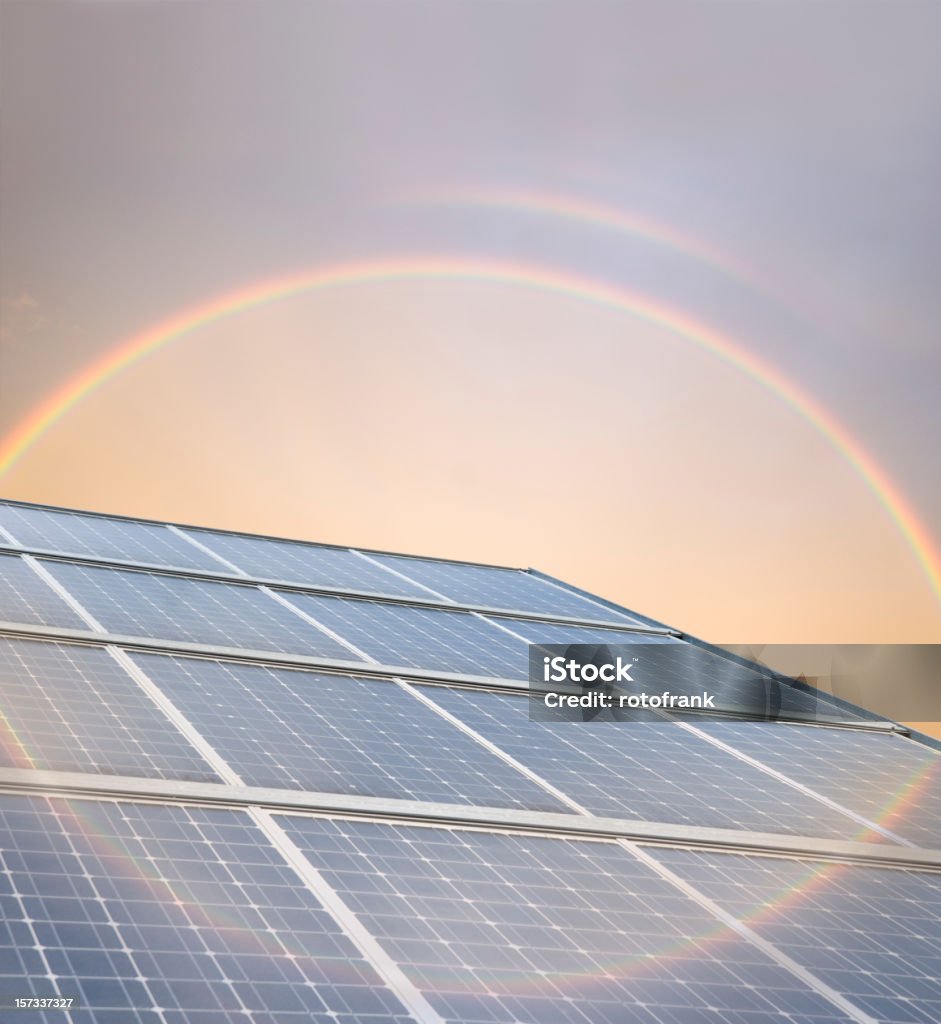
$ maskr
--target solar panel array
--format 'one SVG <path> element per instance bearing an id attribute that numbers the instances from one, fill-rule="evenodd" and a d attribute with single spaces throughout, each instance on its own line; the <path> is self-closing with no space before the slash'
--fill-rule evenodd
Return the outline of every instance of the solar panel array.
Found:
<path id="1" fill-rule="evenodd" d="M 652 682 L 679 693 L 711 684 L 748 697 L 749 678 L 724 659 L 630 612 L 530 572 L 125 519 L 9 502 L 0 507 L 0 1019 L 21 999 L 73 1000 L 68 1010 L 37 1003 L 10 1018 L 23 1022 L 333 1024 L 645 1024 L 941 1021 L 941 754 L 858 711 L 822 702 L 828 725 L 645 716 L 645 722 L 533 720 L 525 685 L 530 644 L 642 644 Z M 816 705 L 800 688 L 783 688 L 782 711 L 810 715 Z"/>

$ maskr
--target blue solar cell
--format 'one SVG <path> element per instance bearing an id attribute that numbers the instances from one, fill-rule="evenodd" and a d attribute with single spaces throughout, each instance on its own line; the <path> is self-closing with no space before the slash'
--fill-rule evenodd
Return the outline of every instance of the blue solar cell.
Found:
<path id="1" fill-rule="evenodd" d="M 134 655 L 138 664 L 248 785 L 292 788 L 451 803 L 524 808 L 565 812 L 565 806 L 393 682 L 252 665 L 157 655 Z"/>
<path id="2" fill-rule="evenodd" d="M 519 618 L 509 618 L 501 616 L 488 619 L 521 636 L 526 642 L 553 645 L 586 644 L 597 644 L 620 645 L 628 644 L 663 645 L 678 645 L 683 643 L 676 638 L 668 635 L 635 633 L 602 627 L 588 626 L 577 626 Z"/>
<path id="3" fill-rule="evenodd" d="M 303 594 L 290 594 L 290 598 L 299 608 L 379 662 L 386 665 L 501 677 L 525 678 L 527 670 L 527 649 L 525 644 L 470 613 Z"/>
<path id="4" fill-rule="evenodd" d="M 778 772 L 792 777 L 851 810 L 878 823 L 907 840 L 929 848 L 941 848 L 941 753 L 903 737 L 862 731 L 764 723 L 699 723 L 699 727 Z"/>
<path id="5" fill-rule="evenodd" d="M 472 613 L 305 594 L 289 594 L 291 601 L 317 621 L 340 635 L 380 663 L 386 665 L 524 680 L 528 677 L 528 640 L 556 643 L 636 642 L 650 637 L 597 627 L 570 626 L 511 618 L 490 619 Z M 654 639 L 670 643 L 670 637 Z"/>
<path id="6" fill-rule="evenodd" d="M 219 781 L 213 771 L 135 682 L 103 648 L 14 638 L 0 638 L 0 719 L 6 726 L 0 729 L 0 763 L 11 767 L 100 773 L 198 781 Z"/>
<path id="7" fill-rule="evenodd" d="M 161 525 L 60 511 L 0 504 L 0 524 L 23 546 L 80 555 L 119 559 L 182 568 L 199 568 L 224 571 L 221 563 Z"/>
<path id="8" fill-rule="evenodd" d="M 528 697 L 427 687 L 426 692 L 435 702 L 594 815 L 849 839 L 860 829 L 855 822 L 670 722 L 546 722 L 530 720 Z"/>
<path id="9" fill-rule="evenodd" d="M 745 923 L 876 1020 L 898 1022 L 941 1021 L 941 875 L 916 871 L 794 861 L 778 858 L 665 850 L 652 851 L 658 860 Z"/>
<path id="10" fill-rule="evenodd" d="M 279 822 L 445 1021 L 463 1024 L 680 1024 L 767 1024 L 784 1019 L 834 1023 L 849 1020 L 837 1008 L 616 844 L 471 831 L 386 825 L 370 822 L 282 817 Z"/>
<path id="11" fill-rule="evenodd" d="M 60 562 L 46 562 L 46 568 L 107 631 L 119 634 L 342 659 L 352 661 L 358 660 L 349 650 L 255 587 Z"/>
<path id="12" fill-rule="evenodd" d="M 250 575 L 258 578 L 318 586 L 335 587 L 391 595 L 417 596 L 427 598 L 431 596 L 425 588 L 409 582 L 349 549 L 323 546 L 293 541 L 247 536 L 214 531 L 189 529 L 184 531 Z"/>
<path id="13" fill-rule="evenodd" d="M 70 1024 L 302 1024 L 407 1024 L 411 1017 L 336 923 L 246 815 L 236 811 L 10 796 L 0 797 L 0 992 L 78 996 L 83 1007 L 68 1014 Z M 65 1020 L 64 1015 L 51 1012 L 32 1020 Z"/>
<path id="14" fill-rule="evenodd" d="M 87 629 L 86 624 L 21 557 L 10 555 L 0 555 L 0 619 L 12 622 L 72 628 Z"/>
<path id="15" fill-rule="evenodd" d="M 607 621 L 638 623 L 636 619 L 626 613 L 614 611 L 605 605 L 591 600 L 521 570 L 447 562 L 396 555 L 377 554 L 370 557 L 458 603 L 525 612 L 534 612 Z"/>

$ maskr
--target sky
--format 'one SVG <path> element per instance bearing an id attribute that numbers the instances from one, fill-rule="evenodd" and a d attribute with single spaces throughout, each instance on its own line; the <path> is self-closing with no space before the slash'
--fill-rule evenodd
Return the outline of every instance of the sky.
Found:
<path id="1" fill-rule="evenodd" d="M 941 172 L 941 6 L 917 1 L 517 0 L 166 2 L 0 2 L 0 448 L 9 458 L 0 493 L 17 499 L 344 544 L 539 568 L 716 643 L 925 643 L 941 641 L 941 402 L 941 207 L 936 198 Z M 95 366 L 150 339 L 151 351 L 96 383 Z M 24 428 L 45 408 L 51 422 L 24 444 Z"/>

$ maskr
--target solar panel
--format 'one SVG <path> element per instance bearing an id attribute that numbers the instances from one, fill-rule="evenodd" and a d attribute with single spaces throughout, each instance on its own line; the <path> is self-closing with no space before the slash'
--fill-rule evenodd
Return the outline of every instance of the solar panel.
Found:
<path id="1" fill-rule="evenodd" d="M 603 627 L 587 626 L 579 626 L 500 616 L 488 620 L 501 625 L 531 643 L 554 645 L 585 644 L 607 644 L 611 645 L 628 644 L 675 645 L 682 643 L 669 635 L 633 633 Z"/>
<path id="2" fill-rule="evenodd" d="M 644 640 L 669 642 L 669 638 L 660 638 L 594 627 L 569 626 L 512 618 L 489 619 L 473 613 L 306 594 L 289 594 L 291 601 L 317 621 L 340 635 L 381 664 L 521 680 L 528 679 L 529 664 L 528 639 L 549 643 L 590 643 L 605 642 L 632 643 Z"/>
<path id="3" fill-rule="evenodd" d="M 127 569 L 0 554 L 0 620 L 17 623 L 0 634 L 0 1016 L 5 1022 L 10 995 L 78 996 L 81 1008 L 17 1013 L 16 1020 L 86 1024 L 568 1024 L 941 1024 L 941 756 L 926 744 L 873 730 L 866 716 L 668 634 L 631 631 L 632 618 L 526 572 L 187 528 L 194 543 L 160 525 L 0 503 L 0 533 L 39 549 L 133 561 Z M 650 693 L 715 693 L 720 706 L 778 713 L 839 719 L 829 727 L 630 712 L 630 723 L 609 712 L 554 713 L 525 690 L 531 646 L 605 645 L 631 661 L 632 683 Z M 312 594 L 201 578 L 186 570 L 229 566 L 261 579 L 388 594 L 389 600 Z M 639 846 L 610 839 L 619 829 L 670 846 Z M 597 619 L 596 627 L 533 619 L 537 614 Z M 439 684 L 395 680 L 421 671 L 440 675 Z M 105 632 L 155 640 L 156 644 L 108 642 Z M 304 655 L 345 664 L 301 667 Z M 477 614 L 454 604 L 502 609 Z"/>
<path id="4" fill-rule="evenodd" d="M 305 594 L 291 594 L 290 599 L 301 609 L 379 662 L 386 665 L 501 677 L 525 678 L 527 670 L 526 645 L 473 614 L 468 613 Z"/>
<path id="5" fill-rule="evenodd" d="M 0 638 L 0 763 L 6 766 L 201 781 L 219 781 L 217 776 L 135 682 L 103 648 L 25 639 Z"/>
<path id="6" fill-rule="evenodd" d="M 222 564 L 161 525 L 38 508 L 0 504 L 0 524 L 23 546 L 80 555 L 119 559 L 173 567 L 224 570 Z"/>
<path id="7" fill-rule="evenodd" d="M 908 870 L 790 861 L 777 858 L 658 849 L 653 856 L 748 925 L 877 1021 L 920 1022 L 941 1021 L 941 875 Z"/>
<path id="8" fill-rule="evenodd" d="M 0 620 L 21 623 L 85 629 L 87 625 L 21 557 L 10 555 L 0 555 Z"/>
<path id="9" fill-rule="evenodd" d="M 301 1024 L 404 1024 L 413 1020 L 333 919 L 246 815 L 238 811 L 11 796 L 0 797 L 0 897 L 4 911 L 0 928 L 0 992 L 74 996 L 83 1008 L 68 1013 L 16 1014 L 16 1020 L 68 1020 L 77 1024 Z"/>
<path id="10" fill-rule="evenodd" d="M 349 650 L 254 587 L 134 571 L 47 561 L 46 567 L 109 632 L 127 635 L 353 660 L 357 659 Z"/>
<path id="11" fill-rule="evenodd" d="M 867 732 L 764 723 L 730 723 L 698 723 L 699 727 L 775 770 L 791 776 L 846 807 L 886 827 L 895 834 L 924 847 L 941 848 L 941 753 L 899 736 Z"/>
<path id="12" fill-rule="evenodd" d="M 245 784 L 451 803 L 565 812 L 568 808 L 393 682 L 200 659 L 138 654 L 133 658 L 237 773 Z"/>
<path id="13" fill-rule="evenodd" d="M 847 839 L 861 831 L 855 822 L 670 722 L 546 722 L 530 720 L 528 697 L 427 687 L 428 695 L 439 705 L 594 815 Z"/>
<path id="14" fill-rule="evenodd" d="M 520 570 L 449 562 L 386 554 L 375 554 L 370 557 L 458 603 L 518 611 L 534 612 L 607 621 L 635 623 L 639 621 L 626 613 L 617 611 Z"/>
<path id="15" fill-rule="evenodd" d="M 283 817 L 279 822 L 445 1021 L 463 1024 L 557 1024 L 655 1024 L 685 1021 L 752 1024 L 788 1019 L 819 1022 L 849 1021 L 830 1003 L 616 844 L 451 829 L 397 826 L 369 822 Z"/>
<path id="16" fill-rule="evenodd" d="M 187 533 L 250 575 L 262 579 L 335 587 L 392 595 L 414 596 L 427 598 L 431 596 L 425 588 L 408 582 L 348 549 L 204 530 L 186 529 Z"/>

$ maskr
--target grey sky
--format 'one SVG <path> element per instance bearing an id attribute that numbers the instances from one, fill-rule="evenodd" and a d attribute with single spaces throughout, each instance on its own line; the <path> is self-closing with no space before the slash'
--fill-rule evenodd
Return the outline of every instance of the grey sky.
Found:
<path id="1" fill-rule="evenodd" d="M 941 318 L 941 4 L 894 0 L 882 2 L 580 2 L 329 2 L 70 2 L 3 1 L 0 274 L 8 324 L 1 351 L 3 424 L 10 424 L 62 375 L 139 327 L 219 291 L 316 262 L 388 252 L 457 251 L 553 263 L 663 297 L 735 333 L 828 404 L 888 464 L 931 525 L 941 522 L 938 322 Z M 647 214 L 707 240 L 768 282 L 779 306 L 676 254 L 580 225 L 527 215 L 400 202 L 402 198 L 467 184 L 564 193 Z M 42 321 L 14 301 L 25 294 L 40 304 Z"/>

